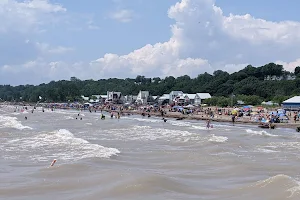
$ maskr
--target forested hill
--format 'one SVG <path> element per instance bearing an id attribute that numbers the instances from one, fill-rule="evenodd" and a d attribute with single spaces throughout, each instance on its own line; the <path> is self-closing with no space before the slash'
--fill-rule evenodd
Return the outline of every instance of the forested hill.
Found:
<path id="1" fill-rule="evenodd" d="M 285 71 L 281 65 L 277 65 L 273 63 L 270 63 L 260 67 L 254 67 L 250 65 L 239 71 L 231 74 L 221 70 L 217 70 L 212 74 L 207 73 L 201 74 L 193 79 L 186 75 L 176 78 L 169 76 L 163 79 L 159 78 L 148 78 L 144 76 L 138 76 L 134 79 L 129 78 L 123 79 L 112 78 L 108 79 L 92 80 L 81 80 L 72 76 L 70 80 L 52 81 L 46 84 L 44 83 L 36 86 L 32 85 L 24 85 L 16 86 L 4 85 L 0 86 L 0 97 L 2 101 L 19 101 L 36 102 L 39 100 L 39 96 L 43 97 L 42 101 L 60 102 L 71 101 L 80 99 L 80 95 L 89 96 L 99 94 L 106 94 L 107 91 L 115 91 L 122 92 L 123 95 L 137 95 L 140 90 L 148 90 L 153 95 L 161 95 L 174 90 L 180 90 L 186 93 L 208 92 L 214 96 L 221 96 L 228 97 L 232 95 L 254 95 L 259 97 L 263 100 L 276 100 L 280 101 L 288 96 L 300 94 L 300 67 L 296 67 L 294 73 Z"/>

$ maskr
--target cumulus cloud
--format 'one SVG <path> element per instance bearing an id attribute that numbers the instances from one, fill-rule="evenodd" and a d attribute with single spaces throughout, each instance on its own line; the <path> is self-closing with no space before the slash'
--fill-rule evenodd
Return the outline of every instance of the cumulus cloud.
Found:
<path id="1" fill-rule="evenodd" d="M 142 48 L 128 54 L 120 56 L 112 54 L 107 54 L 102 58 L 93 61 L 90 65 L 102 75 L 117 76 L 142 74 L 150 76 L 163 76 L 172 75 L 177 76 L 187 74 L 193 77 L 200 73 L 207 72 L 213 72 L 214 70 L 221 69 L 231 72 L 239 70 L 249 64 L 260 65 L 276 61 L 280 58 L 282 60 L 296 60 L 300 49 L 300 37 L 298 34 L 300 30 L 300 23 L 287 21 L 279 22 L 273 22 L 255 18 L 248 14 L 242 16 L 232 14 L 225 16 L 220 8 L 215 5 L 213 0 L 182 0 L 171 7 L 168 11 L 168 16 L 177 22 L 171 26 L 172 36 L 169 41 L 152 45 L 147 45 Z M 287 70 L 293 71 L 296 62 L 289 64 L 281 62 Z"/>
<path id="2" fill-rule="evenodd" d="M 214 0 L 182 0 L 168 9 L 168 17 L 176 21 L 171 27 L 171 34 L 170 40 L 155 44 L 149 44 L 126 55 L 118 55 L 111 53 L 106 54 L 102 57 L 89 62 L 77 62 L 72 64 L 61 61 L 48 61 L 45 59 L 38 58 L 24 64 L 12 64 L 6 63 L 1 69 L 0 80 L 6 75 L 29 74 L 35 74 L 45 81 L 56 79 L 68 79 L 72 76 L 76 76 L 82 79 L 87 79 L 91 78 L 96 79 L 112 77 L 134 77 L 137 75 L 145 75 L 149 77 L 159 76 L 162 77 L 171 75 L 178 76 L 187 74 L 194 77 L 201 73 L 207 72 L 212 73 L 214 70 L 221 69 L 231 72 L 236 71 L 244 67 L 248 64 L 257 65 L 261 65 L 270 62 L 275 62 L 283 65 L 285 69 L 292 71 L 300 64 L 300 59 L 298 53 L 300 50 L 300 23 L 291 21 L 274 22 L 256 18 L 249 14 L 243 15 L 237 15 L 231 14 L 227 16 L 224 15 L 221 8 L 216 6 Z M 130 20 L 132 16 L 129 12 L 123 11 L 112 16 L 116 19 L 125 22 Z M 66 12 L 62 6 L 52 4 L 50 7 L 42 9 L 42 13 L 57 12 Z M 34 17 L 28 19 L 27 24 L 32 25 L 38 23 Z M 20 82 L 33 82 L 21 77 Z M 49 2 L 40 0 L 29 1 L 32 2 L 43 2 L 49 4 Z M 25 10 L 30 9 L 29 3 L 26 3 Z M 13 0 L 7 0 L 4 2 L 13 2 Z M 47 46 L 48 50 L 52 48 Z M 14 18 L 10 19 L 14 22 Z"/>

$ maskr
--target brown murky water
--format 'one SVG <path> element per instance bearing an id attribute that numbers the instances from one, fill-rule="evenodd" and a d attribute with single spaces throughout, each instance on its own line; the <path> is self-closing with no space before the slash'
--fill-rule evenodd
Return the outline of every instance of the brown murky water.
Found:
<path id="1" fill-rule="evenodd" d="M 170 119 L 165 123 L 159 118 L 144 118 L 137 116 L 121 117 L 121 119 L 110 119 L 108 113 L 105 120 L 100 120 L 100 113 L 94 113 L 82 112 L 76 121 L 78 112 L 59 110 L 42 112 L 39 108 L 34 112 L 13 112 L 14 107 L 2 107 L 0 113 L 0 199 L 28 199 L 32 200 L 63 199 L 85 200 L 112 199 L 168 199 L 245 200 L 260 199 L 269 200 L 300 199 L 299 171 L 300 165 L 299 153 L 300 147 L 300 136 L 292 129 L 263 130 L 254 126 L 214 123 L 214 128 L 206 131 L 204 121 L 178 121 Z M 58 159 L 54 167 L 49 167 L 53 159 Z M 27 116 L 28 120 L 23 119 Z"/>

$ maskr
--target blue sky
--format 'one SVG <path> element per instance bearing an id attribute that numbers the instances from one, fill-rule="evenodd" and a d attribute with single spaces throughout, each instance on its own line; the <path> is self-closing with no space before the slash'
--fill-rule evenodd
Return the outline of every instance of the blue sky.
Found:
<path id="1" fill-rule="evenodd" d="M 171 34 L 169 26 L 174 22 L 167 15 L 167 9 L 177 1 L 173 0 L 164 1 L 158 0 L 149 1 L 135 0 L 111 1 L 113 0 L 99 1 L 95 0 L 79 1 L 74 5 L 74 1 L 68 0 L 57 0 L 56 2 L 61 4 L 68 8 L 76 20 L 78 20 L 82 23 L 88 23 L 89 20 L 93 21 L 93 25 L 100 28 L 96 30 L 83 30 L 79 31 L 70 30 L 66 32 L 64 28 L 59 31 L 55 28 L 52 33 L 47 35 L 48 36 L 47 40 L 67 46 L 76 46 L 77 52 L 79 54 L 86 54 L 86 50 L 89 49 L 89 54 L 84 56 L 86 61 L 102 56 L 106 53 L 110 52 L 120 54 L 126 54 L 149 43 L 154 44 L 161 41 L 166 41 L 170 38 Z M 111 13 L 120 11 L 121 10 L 129 10 L 134 12 L 133 20 L 129 23 L 123 23 L 117 20 L 114 20 L 108 17 Z M 73 37 L 68 37 L 71 33 Z M 74 25 L 76 30 L 76 22 Z M 55 40 L 52 36 L 55 35 Z"/>
<path id="2" fill-rule="evenodd" d="M 230 72 L 240 70 L 248 64 L 261 65 L 270 62 L 275 62 L 283 65 L 285 69 L 291 71 L 300 64 L 298 52 L 300 44 L 300 17 L 297 13 L 299 2 L 295 0 L 285 1 L 281 0 L 249 1 L 227 0 L 150 0 L 107 0 L 103 1 L 95 0 L 78 1 L 68 0 L 5 0 L 0 3 L 0 17 L 4 23 L 0 29 L 0 46 L 2 54 L 0 58 L 0 84 L 37 84 L 53 80 L 68 79 L 73 75 L 82 79 L 96 79 L 114 77 L 122 78 L 143 75 L 150 77 L 158 76 L 163 77 L 171 75 L 175 76 L 188 75 L 194 77 L 203 72 L 211 73 L 215 70 L 220 69 Z"/>
<path id="3" fill-rule="evenodd" d="M 229 0 L 216 0 L 216 5 L 221 7 L 225 15 L 227 15 L 230 13 L 239 14 L 243 15 L 248 13 L 257 18 L 273 21 L 280 21 L 287 20 L 300 21 L 300 16 L 297 14 L 300 2 L 296 0 L 282 1 L 284 0 L 266 0 L 262 1 L 256 0 L 249 1 Z"/>

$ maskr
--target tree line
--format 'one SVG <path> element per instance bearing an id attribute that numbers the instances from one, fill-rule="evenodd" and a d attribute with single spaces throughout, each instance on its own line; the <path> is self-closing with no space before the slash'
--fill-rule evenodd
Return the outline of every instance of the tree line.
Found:
<path id="1" fill-rule="evenodd" d="M 0 101 L 51 102 L 81 101 L 81 95 L 88 96 L 99 94 L 104 94 L 108 91 L 122 92 L 123 95 L 137 95 L 140 90 L 144 90 L 148 91 L 153 95 L 163 95 L 175 90 L 180 90 L 186 93 L 197 93 L 208 92 L 214 97 L 206 102 L 212 105 L 230 105 L 234 101 L 241 100 L 248 104 L 259 104 L 263 101 L 273 101 L 279 103 L 292 96 L 300 94 L 300 67 L 296 67 L 294 72 L 289 72 L 284 70 L 282 65 L 271 63 L 258 67 L 250 65 L 237 72 L 230 74 L 226 71 L 218 70 L 211 74 L 207 73 L 200 74 L 195 78 L 185 75 L 176 78 L 172 76 L 168 76 L 164 78 L 155 77 L 149 78 L 139 75 L 135 78 L 130 78 L 122 79 L 114 78 L 94 80 L 81 80 L 73 76 L 68 80 L 52 81 L 48 83 L 43 83 L 39 85 L 21 85 L 17 86 L 5 85 L 0 85 Z"/>

